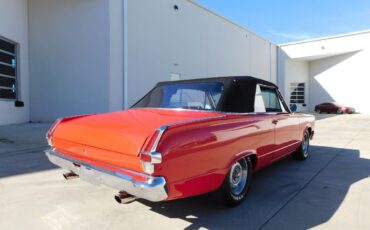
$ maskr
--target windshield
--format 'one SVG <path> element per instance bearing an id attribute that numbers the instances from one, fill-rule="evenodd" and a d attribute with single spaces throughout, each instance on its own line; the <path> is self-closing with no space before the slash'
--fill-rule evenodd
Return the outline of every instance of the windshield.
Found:
<path id="1" fill-rule="evenodd" d="M 133 106 L 133 108 L 141 108 L 145 107 L 158 108 L 177 108 L 197 110 L 216 110 L 218 104 L 220 99 L 223 92 L 223 83 L 213 82 L 211 83 L 182 83 L 165 85 L 159 86 L 155 88 L 148 94 Z"/>

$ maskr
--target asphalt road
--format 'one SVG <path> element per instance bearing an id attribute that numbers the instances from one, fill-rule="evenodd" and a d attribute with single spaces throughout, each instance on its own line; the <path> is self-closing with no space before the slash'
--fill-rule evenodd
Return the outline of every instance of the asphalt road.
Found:
<path id="1" fill-rule="evenodd" d="M 360 115 L 320 115 L 317 122 L 315 138 L 311 143 L 309 160 L 302 162 L 297 162 L 289 158 L 285 159 L 254 175 L 252 187 L 246 201 L 242 205 L 232 209 L 225 208 L 215 203 L 211 197 L 206 195 L 177 201 L 154 203 L 140 200 L 124 205 L 117 204 L 113 197 L 117 191 L 102 186 L 96 187 L 79 180 L 65 181 L 62 176 L 63 170 L 56 168 L 48 162 L 42 151 L 47 147 L 44 137 L 48 124 L 29 124 L 0 127 L 0 229 L 92 229 L 255 229 L 370 229 L 370 116 Z"/>

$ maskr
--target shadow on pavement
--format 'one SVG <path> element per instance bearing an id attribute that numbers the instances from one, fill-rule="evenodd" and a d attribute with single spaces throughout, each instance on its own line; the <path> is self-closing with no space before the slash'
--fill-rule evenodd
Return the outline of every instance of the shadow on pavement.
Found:
<path id="1" fill-rule="evenodd" d="M 337 114 L 323 114 L 313 113 L 314 117 L 315 115 L 315 119 L 316 121 L 321 120 L 323 120 L 329 118 L 335 117 L 337 116 L 341 116 Z"/>
<path id="2" fill-rule="evenodd" d="M 190 223 L 189 229 L 198 229 L 202 227 L 210 229 L 307 229 L 327 222 L 337 210 L 345 198 L 350 186 L 370 175 L 370 160 L 360 158 L 359 151 L 354 149 L 347 149 L 316 146 L 311 146 L 309 159 L 303 162 L 298 162 L 287 158 L 255 174 L 251 189 L 244 203 L 236 208 L 227 208 L 215 203 L 210 194 L 197 197 L 166 202 L 154 203 L 142 200 L 140 202 L 150 207 L 152 211 L 170 218 L 182 219 Z"/>
<path id="3" fill-rule="evenodd" d="M 37 124 L 29 123 L 27 124 L 0 126 L 0 178 L 35 172 L 52 169 L 55 168 L 47 159 L 43 151 L 48 148 L 45 137 L 45 133 L 49 128 L 51 124 Z"/>
<path id="4" fill-rule="evenodd" d="M 56 168 L 57 167 L 51 164 L 43 152 L 47 147 L 37 147 L 32 149 L 28 149 L 24 151 L 17 151 L 4 153 L 0 154 L 0 178 L 19 175 L 24 174 L 48 170 Z"/>

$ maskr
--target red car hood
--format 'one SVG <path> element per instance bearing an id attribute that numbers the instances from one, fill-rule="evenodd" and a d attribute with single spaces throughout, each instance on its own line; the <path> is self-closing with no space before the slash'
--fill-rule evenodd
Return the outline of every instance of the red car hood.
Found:
<path id="1" fill-rule="evenodd" d="M 82 145 L 89 146 L 130 155 L 138 155 L 141 148 L 147 138 L 153 134 L 154 130 L 164 125 L 198 118 L 207 117 L 219 116 L 220 113 L 201 111 L 166 109 L 132 109 L 123 111 L 103 114 L 83 116 L 65 120 L 60 123 L 55 130 L 53 136 L 53 140 L 62 140 L 55 143 L 63 143 L 60 141 L 67 141 Z M 54 146 L 54 147 L 63 149 L 63 146 Z"/>

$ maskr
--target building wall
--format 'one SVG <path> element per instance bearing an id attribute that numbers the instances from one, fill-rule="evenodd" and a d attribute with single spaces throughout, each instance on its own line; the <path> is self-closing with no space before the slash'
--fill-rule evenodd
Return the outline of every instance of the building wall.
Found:
<path id="1" fill-rule="evenodd" d="M 291 88 L 290 90 L 291 83 L 305 83 L 305 106 L 302 104 L 296 104 L 297 106 L 297 111 L 304 112 L 308 111 L 309 109 L 310 102 L 309 97 L 309 87 L 310 89 L 309 80 L 309 63 L 304 61 L 295 61 L 287 59 L 285 63 L 285 76 L 284 89 L 285 87 L 284 96 L 285 98 L 287 103 L 290 104 Z"/>
<path id="2" fill-rule="evenodd" d="M 127 22 L 127 80 L 127 105 L 131 105 L 140 98 L 159 81 L 167 81 L 171 79 L 171 74 L 179 74 L 181 79 L 238 75 L 249 75 L 276 82 L 276 47 L 264 39 L 212 13 L 190 1 L 176 0 L 160 0 L 156 1 L 136 0 L 127 2 L 126 14 Z M 174 5 L 178 5 L 178 10 L 174 10 Z"/>
<path id="3" fill-rule="evenodd" d="M 276 82 L 276 46 L 247 30 L 210 12 L 190 1 L 170 0 L 151 1 L 143 0 L 132 1 L 108 0 L 75 1 L 65 0 L 33 0 L 29 7 L 30 32 L 31 121 L 50 121 L 60 117 L 78 114 L 107 112 L 129 107 L 152 88 L 159 81 L 170 80 L 173 75 L 178 76 L 182 79 L 238 75 L 251 75 Z M 179 9 L 174 11 L 174 5 L 178 5 Z"/>
<path id="4" fill-rule="evenodd" d="M 370 31 L 365 31 L 349 34 L 340 35 L 329 37 L 325 37 L 312 40 L 287 44 L 280 46 L 290 59 L 307 61 L 311 61 L 343 54 L 355 51 L 358 51 L 370 46 L 369 40 L 370 38 Z"/>
<path id="5" fill-rule="evenodd" d="M 19 87 L 20 100 L 24 101 L 25 105 L 26 106 L 18 108 L 14 106 L 14 101 L 10 101 L 0 100 L 0 125 L 9 124 L 28 122 L 29 120 L 30 103 L 29 98 L 29 74 L 28 66 L 29 68 L 28 57 L 28 25 L 27 0 L 2 0 L 0 10 L 0 35 L 17 43 L 19 52 L 18 61 L 18 89 Z"/>
<path id="6" fill-rule="evenodd" d="M 51 121 L 59 117 L 78 114 L 107 112 L 129 107 L 158 82 L 178 78 L 182 79 L 223 76 L 250 75 L 278 83 L 288 102 L 291 82 L 305 82 L 308 86 L 306 90 L 306 103 L 308 107 L 297 108 L 303 112 L 308 108 L 311 112 L 316 104 L 326 101 L 336 101 L 343 104 L 355 107 L 359 112 L 370 113 L 370 105 L 365 94 L 369 80 L 370 70 L 367 63 L 370 58 L 370 31 L 284 45 L 278 49 L 274 44 L 202 7 L 189 0 L 159 0 L 155 1 L 141 0 L 96 0 L 82 1 L 60 0 L 2 0 L 0 10 L 0 35 L 17 43 L 19 50 L 19 99 L 25 102 L 25 107 L 16 108 L 13 101 L 0 100 L 0 125 L 33 121 Z"/>
<path id="7" fill-rule="evenodd" d="M 98 113 L 121 109 L 123 105 L 123 75 L 122 66 L 123 60 L 122 23 L 122 2 L 118 0 L 96 0 L 82 1 L 60 0 L 34 0 L 29 4 L 30 46 L 31 104 L 31 121 L 51 121 L 58 117 L 89 113 Z"/>
<path id="8" fill-rule="evenodd" d="M 370 105 L 365 93 L 370 82 L 370 70 L 368 62 L 370 59 L 370 31 L 366 31 L 356 33 L 318 39 L 310 41 L 295 43 L 281 46 L 279 60 L 279 81 L 284 85 L 286 98 L 289 94 L 288 87 L 290 82 L 297 81 L 301 79 L 308 81 L 308 110 L 313 111 L 315 105 L 325 102 L 337 102 L 344 105 L 355 107 L 356 111 L 363 113 L 370 113 Z"/>
<path id="9" fill-rule="evenodd" d="M 328 58 L 318 60 L 310 62 L 310 77 L 311 81 L 310 88 L 310 102 L 311 100 L 310 108 L 312 112 L 315 105 L 324 102 L 328 102 L 335 101 L 343 105 L 352 106 L 359 112 L 370 114 L 370 109 L 369 96 L 368 96 L 370 81 L 370 69 L 369 65 L 370 55 L 370 49 L 366 49 L 362 51 L 353 52 Z"/>

